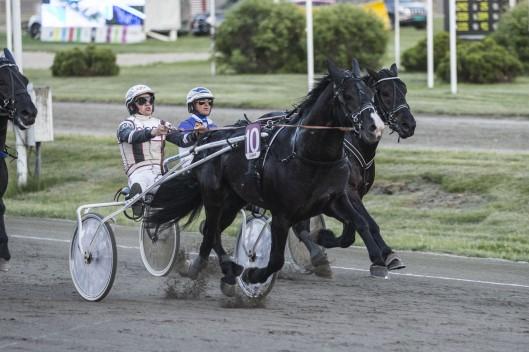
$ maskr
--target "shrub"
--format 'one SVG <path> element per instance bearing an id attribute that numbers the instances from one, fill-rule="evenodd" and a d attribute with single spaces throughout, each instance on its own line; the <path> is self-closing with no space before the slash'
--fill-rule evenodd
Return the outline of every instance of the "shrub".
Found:
<path id="1" fill-rule="evenodd" d="M 522 72 L 522 65 L 516 57 L 508 52 L 505 48 L 496 43 L 492 38 L 486 38 L 481 41 L 460 41 L 457 46 L 457 71 L 458 79 L 464 82 L 481 83 L 509 82 Z M 450 59 L 447 53 L 439 64 L 436 71 L 437 76 L 445 81 L 449 81 L 450 77 Z"/>
<path id="2" fill-rule="evenodd" d="M 53 76 L 60 76 L 64 77 L 73 76 L 111 76 L 119 74 L 119 68 L 116 63 L 116 56 L 110 49 L 104 48 L 99 48 L 93 45 L 89 45 L 83 51 L 78 48 L 59 52 L 55 56 L 53 64 L 51 68 Z"/>
<path id="3" fill-rule="evenodd" d="M 524 71 L 529 74 L 529 3 L 525 2 L 521 2 L 510 11 L 501 16 L 497 30 L 491 35 L 498 43 L 506 48 L 510 52 L 515 53 L 524 66 Z"/>
<path id="4" fill-rule="evenodd" d="M 285 2 L 275 3 L 271 0 L 244 0 L 231 11 L 219 28 L 216 40 L 217 49 L 220 54 L 219 63 L 238 73 L 293 73 L 306 71 L 306 42 L 304 8 Z M 353 58 L 357 58 L 362 66 L 379 67 L 386 48 L 388 37 L 381 19 L 353 5 L 341 4 L 319 8 L 314 13 L 314 50 L 315 70 L 321 72 L 326 69 L 325 59 L 330 58 L 341 66 L 350 67 Z"/>
<path id="5" fill-rule="evenodd" d="M 366 66 L 374 68 L 380 67 L 388 40 L 388 34 L 382 21 L 375 15 L 351 4 L 340 4 L 333 6 L 323 7 L 314 12 L 314 34 L 315 70 L 321 72 L 326 69 L 325 58 L 330 57 L 340 66 L 345 67 L 351 67 L 352 59 L 356 57 L 362 67 Z"/>
<path id="6" fill-rule="evenodd" d="M 216 40 L 216 48 L 220 54 L 219 63 L 239 73 L 301 72 L 305 71 L 305 59 L 304 20 L 303 15 L 295 5 L 288 3 L 274 4 L 272 0 L 245 0 L 230 11 L 218 30 Z"/>
<path id="7" fill-rule="evenodd" d="M 425 72 L 427 69 L 427 41 L 424 39 L 417 43 L 415 46 L 410 48 L 403 52 L 401 63 L 405 70 L 411 72 L 416 71 Z M 449 34 L 446 32 L 439 32 L 434 37 L 434 70 L 438 67 L 439 63 L 447 53 L 449 49 Z"/>

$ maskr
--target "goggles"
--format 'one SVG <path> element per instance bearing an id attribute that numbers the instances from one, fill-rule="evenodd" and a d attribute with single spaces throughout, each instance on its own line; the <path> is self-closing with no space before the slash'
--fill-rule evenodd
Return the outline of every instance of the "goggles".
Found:
<path id="1" fill-rule="evenodd" d="M 152 105 L 154 102 L 154 98 L 153 96 L 151 97 L 140 97 L 136 99 L 135 100 L 134 102 L 138 105 L 142 106 L 148 103 Z"/>
<path id="2" fill-rule="evenodd" d="M 202 100 L 197 100 L 196 103 L 201 106 L 205 105 L 206 103 L 210 106 L 214 105 L 213 104 L 213 99 L 200 99 Z"/>

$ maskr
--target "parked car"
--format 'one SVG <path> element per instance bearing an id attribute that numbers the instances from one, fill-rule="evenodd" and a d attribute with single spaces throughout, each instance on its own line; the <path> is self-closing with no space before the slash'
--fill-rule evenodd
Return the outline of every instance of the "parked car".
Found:
<path id="1" fill-rule="evenodd" d="M 212 20 L 209 12 L 205 12 L 207 13 L 196 14 L 192 19 L 190 23 L 190 32 L 194 35 L 198 36 L 203 35 L 209 35 L 210 33 L 211 22 Z M 217 12 L 215 19 L 216 23 L 217 28 L 224 19 L 224 14 L 221 12 Z"/>
<path id="2" fill-rule="evenodd" d="M 427 12 L 425 3 L 418 0 L 399 0 L 399 21 L 401 26 L 413 26 L 418 29 L 422 29 L 426 27 L 426 18 Z M 386 6 L 392 27 L 394 24 L 394 0 L 385 0 Z"/>

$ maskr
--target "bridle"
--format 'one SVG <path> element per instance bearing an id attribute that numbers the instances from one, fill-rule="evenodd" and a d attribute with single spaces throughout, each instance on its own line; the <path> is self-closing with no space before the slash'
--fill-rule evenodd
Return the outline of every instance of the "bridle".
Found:
<path id="1" fill-rule="evenodd" d="M 405 109 L 410 110 L 409 105 L 405 103 L 397 105 L 397 91 L 398 89 L 403 96 L 404 94 L 399 88 L 397 82 L 393 82 L 393 101 L 390 108 L 395 107 L 391 110 L 390 110 L 384 106 L 383 100 L 380 95 L 381 95 L 380 89 L 376 89 L 377 85 L 385 81 L 393 81 L 397 80 L 400 82 L 402 82 L 398 76 L 394 77 L 390 77 L 382 78 L 375 82 L 374 86 L 375 88 L 375 104 L 379 107 L 378 111 L 383 121 L 387 123 L 389 127 L 393 130 L 398 130 L 399 127 L 396 118 L 396 113 L 401 110 Z"/>
<path id="2" fill-rule="evenodd" d="M 16 114 L 15 97 L 20 94 L 27 92 L 26 88 L 22 88 L 15 90 L 15 78 L 18 80 L 22 87 L 25 87 L 25 85 L 18 75 L 15 75 L 10 67 L 18 68 L 16 64 L 3 62 L 5 63 L 0 63 L 0 69 L 7 68 L 9 75 L 10 84 L 7 86 L 11 87 L 10 92 L 9 91 L 4 94 L 4 92 L 0 92 L 0 115 L 7 116 L 9 120 L 13 120 Z M 17 121 L 21 124 L 23 122 Z"/>
<path id="3" fill-rule="evenodd" d="M 363 82 L 362 78 L 354 77 L 350 72 L 346 71 L 346 74 L 342 80 L 339 87 L 335 84 L 333 84 L 333 91 L 334 89 L 333 99 L 337 99 L 340 104 L 342 111 L 346 118 L 351 120 L 353 124 L 352 131 L 357 135 L 359 135 L 362 128 L 362 121 L 358 118 L 363 112 L 369 110 L 374 113 L 376 111 L 371 101 L 365 104 L 355 111 L 349 110 L 343 95 L 344 91 L 344 84 L 346 80 L 351 79 L 355 80 L 355 86 L 359 82 Z M 360 91 L 362 90 L 358 89 Z"/>

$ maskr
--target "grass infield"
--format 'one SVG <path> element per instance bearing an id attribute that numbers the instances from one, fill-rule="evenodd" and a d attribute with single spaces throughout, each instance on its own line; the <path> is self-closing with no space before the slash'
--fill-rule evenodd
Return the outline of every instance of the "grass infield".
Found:
<path id="1" fill-rule="evenodd" d="M 464 255 L 501 258 L 513 260 L 529 261 L 529 237 L 527 233 L 529 226 L 529 185 L 526 181 L 529 177 L 529 153 L 459 152 L 416 150 L 406 151 L 382 147 L 377 154 L 377 175 L 374 187 L 365 198 L 365 204 L 380 226 L 385 239 L 393 248 L 451 253 Z M 81 204 L 112 201 L 115 191 L 127 183 L 122 169 L 118 146 L 113 138 L 69 136 L 63 135 L 57 137 L 55 142 L 43 145 L 41 178 L 37 181 L 30 177 L 30 184 L 23 190 L 17 189 L 15 180 L 15 162 L 8 162 L 12 178 L 5 199 L 8 215 L 71 219 L 75 219 L 75 209 Z M 235 235 L 238 230 L 238 222 L 224 232 L 229 235 Z M 341 229 L 335 221 L 328 221 L 328 225 L 337 233 L 341 233 Z M 138 226 L 131 221 L 119 216 L 118 223 Z M 166 155 L 174 154 L 177 150 L 171 146 Z M 194 223 L 189 230 L 196 230 L 198 225 Z M 35 159 L 32 152 L 29 159 Z"/>

